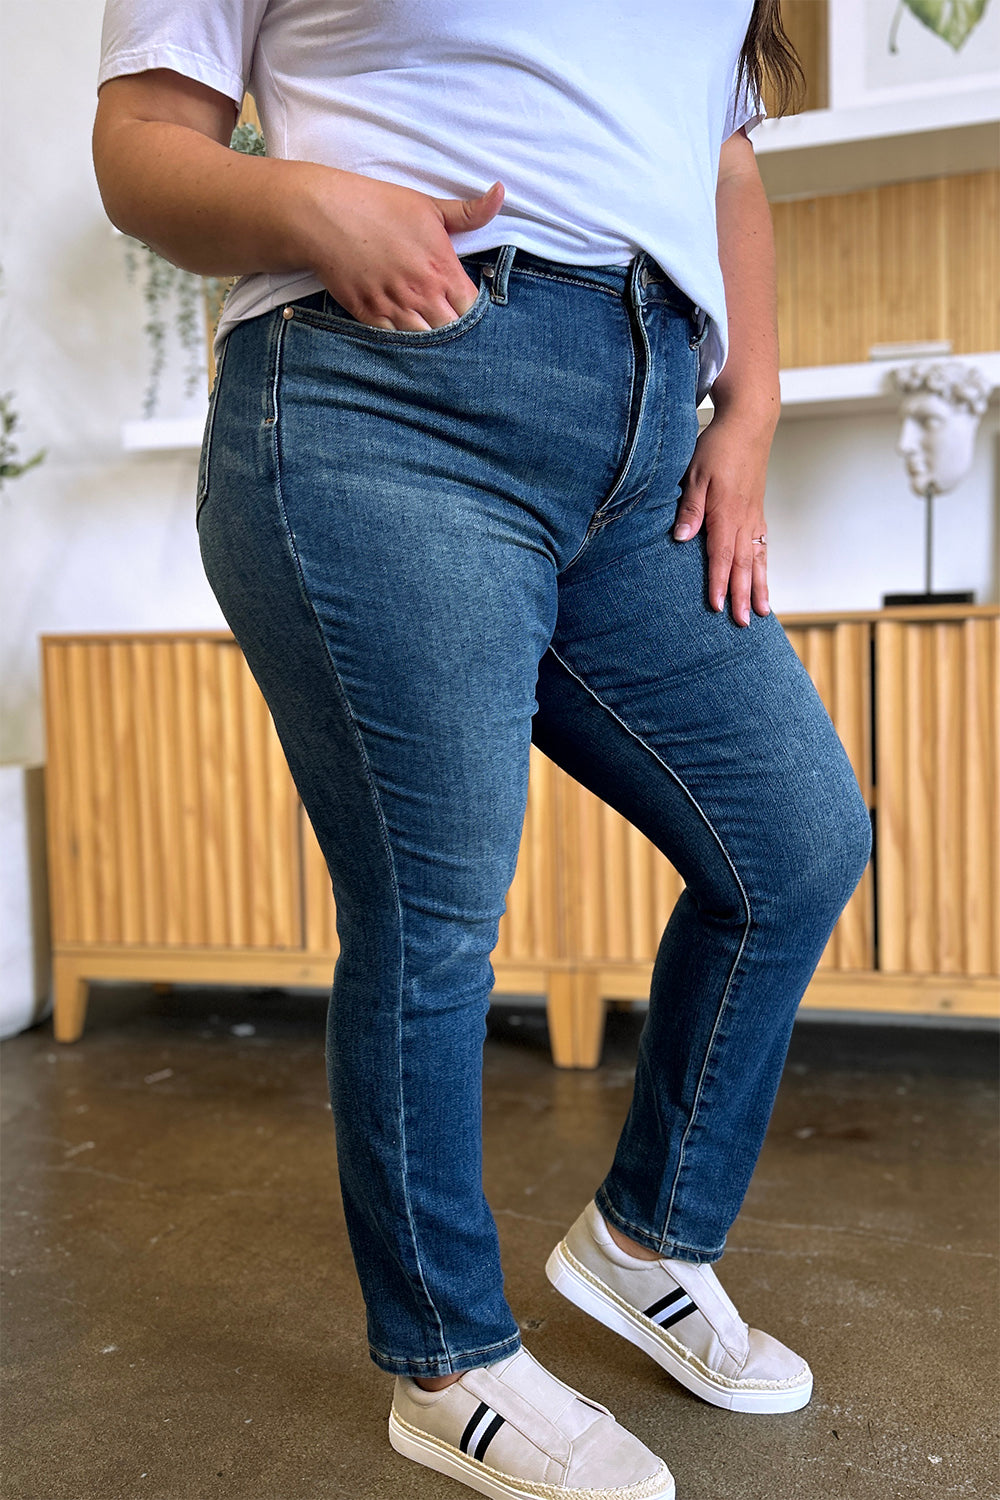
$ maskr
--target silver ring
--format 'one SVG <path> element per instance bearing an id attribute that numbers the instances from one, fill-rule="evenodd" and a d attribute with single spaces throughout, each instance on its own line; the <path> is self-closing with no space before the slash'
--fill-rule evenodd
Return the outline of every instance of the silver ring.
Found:
<path id="1" fill-rule="evenodd" d="M 767 542 L 766 534 L 762 534 L 760 537 L 751 539 L 752 543 L 755 543 L 766 546 Z"/>

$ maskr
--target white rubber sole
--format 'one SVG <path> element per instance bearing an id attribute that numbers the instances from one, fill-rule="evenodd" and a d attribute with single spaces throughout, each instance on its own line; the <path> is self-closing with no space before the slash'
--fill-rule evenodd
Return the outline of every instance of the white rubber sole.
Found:
<path id="1" fill-rule="evenodd" d="M 495 1500 L 538 1500 L 543 1497 L 573 1496 L 581 1491 L 553 1485 L 535 1484 L 525 1489 L 513 1479 L 509 1480 L 430 1435 L 417 1432 L 397 1418 L 395 1410 L 391 1410 L 389 1420 L 389 1441 L 395 1451 L 433 1470 L 446 1475 Z M 675 1486 L 672 1478 L 666 1486 L 647 1496 L 644 1500 L 675 1500 Z M 601 1491 L 588 1491 L 598 1495 Z"/>
<path id="2" fill-rule="evenodd" d="M 724 1409 L 746 1413 L 773 1414 L 799 1410 L 810 1401 L 813 1386 L 812 1375 L 800 1385 L 742 1389 L 721 1377 L 714 1379 L 704 1366 L 693 1364 L 652 1325 L 609 1291 L 603 1291 L 591 1273 L 584 1273 L 562 1241 L 551 1253 L 546 1264 L 546 1275 L 557 1291 L 582 1310 L 644 1351 L 684 1387 L 708 1403 Z"/>

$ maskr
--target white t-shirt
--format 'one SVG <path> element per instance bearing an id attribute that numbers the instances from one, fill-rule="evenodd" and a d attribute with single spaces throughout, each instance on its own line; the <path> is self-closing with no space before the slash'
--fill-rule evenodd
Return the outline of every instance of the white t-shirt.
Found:
<path id="1" fill-rule="evenodd" d="M 458 254 L 509 243 L 554 261 L 583 265 L 627 263 L 639 248 L 648 252 L 711 319 L 701 356 L 701 395 L 721 370 L 728 348 L 725 296 L 717 245 L 715 193 L 721 144 L 744 124 L 749 132 L 765 115 L 759 99 L 735 98 L 736 67 L 754 0 L 267 0 L 106 0 L 99 83 L 119 75 L 167 67 L 241 102 L 245 89 L 255 96 L 269 156 L 314 161 L 441 196 L 472 197 L 499 178 L 507 189 L 503 210 L 488 226 L 453 237 Z M 227 298 L 219 338 L 236 322 L 321 288 L 319 280 L 305 272 L 245 275 Z"/>

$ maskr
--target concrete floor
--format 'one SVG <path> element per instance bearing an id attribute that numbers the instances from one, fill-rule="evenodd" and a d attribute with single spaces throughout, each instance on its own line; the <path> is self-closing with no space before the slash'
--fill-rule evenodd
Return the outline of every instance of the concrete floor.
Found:
<path id="1" fill-rule="evenodd" d="M 360 1303 L 337 1192 L 322 1056 L 323 997 L 283 993 L 96 988 L 83 1041 L 59 1047 L 46 1024 L 4 1044 L 4 1335 L 7 1382 L 3 1500 L 333 1500 L 449 1500 L 471 1492 L 394 1455 L 384 1434 L 392 1381 L 368 1362 Z M 502 1234 L 509 1294 L 531 1350 L 556 1373 L 606 1404 L 672 1466 L 680 1500 L 882 1500 L 892 1497 L 996 1497 L 996 1036 L 980 1033 L 800 1023 L 764 1155 L 720 1272 L 744 1315 L 799 1348 L 816 1370 L 816 1396 L 804 1412 L 782 1417 L 735 1416 L 700 1404 L 637 1352 L 556 1296 L 543 1276 L 544 1257 L 602 1177 L 627 1105 L 640 1016 L 613 1014 L 602 1067 L 594 1074 L 553 1070 L 540 1012 L 496 1006 L 487 1047 L 487 1188 Z"/>

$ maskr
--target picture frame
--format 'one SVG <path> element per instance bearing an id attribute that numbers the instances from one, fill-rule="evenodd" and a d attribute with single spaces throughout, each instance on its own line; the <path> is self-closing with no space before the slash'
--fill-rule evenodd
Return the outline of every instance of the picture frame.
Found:
<path id="1" fill-rule="evenodd" d="M 963 94 L 1000 92 L 1000 4 L 994 0 L 902 0 L 831 0 L 829 7 L 829 107 L 842 109 Z"/>

